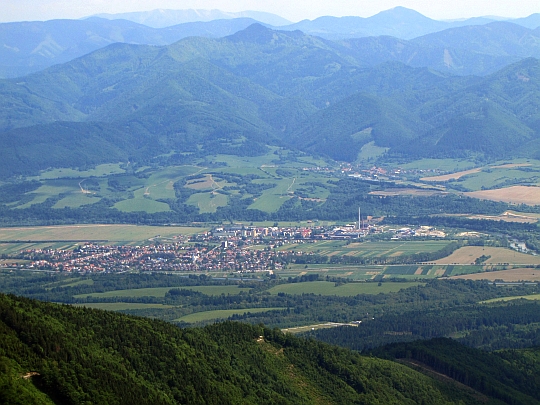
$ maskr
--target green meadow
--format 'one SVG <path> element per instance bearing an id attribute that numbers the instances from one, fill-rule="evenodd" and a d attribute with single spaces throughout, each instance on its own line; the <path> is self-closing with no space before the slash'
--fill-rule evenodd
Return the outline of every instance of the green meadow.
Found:
<path id="1" fill-rule="evenodd" d="M 533 294 L 535 295 L 517 296 L 507 297 L 497 298 L 489 300 L 484 301 L 480 302 L 486 304 L 500 302 L 504 302 L 521 299 L 531 300 L 535 301 L 539 301 L 540 299 L 540 294 Z"/>

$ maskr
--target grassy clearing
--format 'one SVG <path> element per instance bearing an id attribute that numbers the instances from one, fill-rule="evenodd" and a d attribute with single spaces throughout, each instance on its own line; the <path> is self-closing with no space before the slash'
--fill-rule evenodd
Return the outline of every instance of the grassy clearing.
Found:
<path id="1" fill-rule="evenodd" d="M 458 159 L 422 159 L 401 165 L 401 168 L 409 170 L 413 169 L 424 170 L 439 170 L 448 172 L 453 171 L 455 172 L 469 169 L 475 166 L 475 163 L 471 161 Z"/>
<path id="2" fill-rule="evenodd" d="M 102 199 L 100 197 L 96 197 L 91 194 L 84 194 L 79 191 L 72 193 L 66 197 L 60 200 L 55 204 L 51 207 L 56 209 L 60 209 L 68 207 L 69 208 L 78 208 L 84 205 L 88 205 L 96 203 Z"/>
<path id="3" fill-rule="evenodd" d="M 281 270 L 276 272 L 279 276 L 284 278 L 291 277 L 298 277 L 307 274 L 319 274 L 320 277 L 327 277 L 325 276 L 345 278 L 352 280 L 367 280 L 371 279 L 384 271 L 384 266 L 350 266 L 321 264 L 311 264 L 309 265 L 289 265 L 286 270 Z"/>
<path id="4" fill-rule="evenodd" d="M 115 174 L 121 174 L 126 171 L 120 167 L 120 163 L 115 164 L 104 164 L 96 166 L 96 168 L 84 171 L 81 171 L 69 168 L 64 168 L 54 169 L 42 172 L 39 176 L 34 177 L 34 179 L 39 180 L 45 180 L 65 178 L 75 178 L 102 177 Z"/>
<path id="5" fill-rule="evenodd" d="M 296 186 L 296 179 L 287 178 L 285 179 L 273 179 L 270 183 L 275 185 L 273 188 L 270 188 L 263 191 L 261 196 L 256 199 L 248 208 L 252 209 L 256 209 L 267 212 L 276 212 L 284 202 L 291 198 Z M 261 180 L 259 181 L 254 181 L 254 183 L 264 184 L 268 184 L 269 182 L 265 180 Z"/>
<path id="6" fill-rule="evenodd" d="M 519 223 L 535 223 L 539 221 L 538 213 L 536 216 L 524 213 L 512 213 L 507 211 L 502 214 L 497 216 L 481 215 L 472 215 L 467 218 L 474 219 L 500 221 Z"/>
<path id="7" fill-rule="evenodd" d="M 169 309 L 175 307 L 170 305 L 154 304 L 134 303 L 86 303 L 84 304 L 73 304 L 76 306 L 112 311 L 136 310 L 147 309 Z"/>
<path id="8" fill-rule="evenodd" d="M 236 295 L 242 292 L 247 293 L 251 289 L 247 288 L 240 288 L 234 285 L 227 285 L 225 286 L 207 286 L 185 287 L 181 286 L 179 287 L 162 287 L 137 289 L 121 290 L 110 291 L 102 293 L 82 294 L 74 296 L 76 298 L 85 298 L 89 296 L 93 298 L 120 297 L 118 298 L 127 297 L 156 297 L 161 298 L 165 297 L 166 293 L 173 288 L 178 288 L 187 289 L 200 292 L 207 295 L 218 295 L 225 294 Z"/>
<path id="9" fill-rule="evenodd" d="M 17 206 L 16 208 L 27 208 L 35 204 L 39 204 L 45 202 L 49 198 L 60 194 L 69 193 L 80 192 L 79 181 L 75 179 L 74 180 L 68 179 L 64 179 L 58 180 L 49 181 L 45 184 L 40 187 L 36 190 L 27 194 L 33 197 L 32 200 L 22 205 Z"/>
<path id="10" fill-rule="evenodd" d="M 333 323 L 329 323 L 319 324 L 294 327 L 283 329 L 282 328 L 282 332 L 295 334 L 307 332 L 315 330 L 324 329 L 328 329 L 338 327 L 346 326 L 355 327 L 359 326 L 356 324 Z"/>
<path id="11" fill-rule="evenodd" d="M 484 304 L 500 302 L 505 302 L 520 299 L 524 299 L 528 300 L 539 301 L 540 299 L 540 294 L 533 294 L 535 295 L 519 296 L 505 297 L 501 298 L 497 298 L 480 302 Z"/>
<path id="12" fill-rule="evenodd" d="M 64 282 L 60 283 L 54 283 L 54 285 L 49 284 L 46 288 L 63 287 L 71 287 L 83 285 L 94 285 L 94 280 L 90 279 L 85 279 L 87 280 L 81 280 L 65 283 Z"/>
<path id="13" fill-rule="evenodd" d="M 242 292 L 246 293 L 250 291 L 250 288 L 241 288 L 237 286 L 232 285 L 228 286 L 202 286 L 180 287 L 181 288 L 188 289 L 194 291 L 200 292 L 207 295 L 217 296 L 218 295 L 225 294 L 236 295 Z"/>
<path id="14" fill-rule="evenodd" d="M 200 312 L 190 314 L 174 320 L 174 321 L 178 322 L 182 322 L 193 323 L 205 321 L 222 319 L 226 319 L 234 315 L 242 315 L 246 313 L 258 313 L 275 310 L 282 310 L 283 308 L 272 307 L 270 308 L 255 308 L 241 309 L 223 310 L 219 310 Z"/>
<path id="15" fill-rule="evenodd" d="M 149 213 L 166 212 L 171 210 L 168 204 L 148 199 L 140 198 L 136 198 L 134 199 L 124 200 L 115 204 L 114 207 L 120 211 L 125 212 L 137 212 L 141 211 Z"/>
<path id="16" fill-rule="evenodd" d="M 387 196 L 402 196 L 404 195 L 420 197 L 430 197 L 436 195 L 447 195 L 450 193 L 437 190 L 421 190 L 414 188 L 405 188 L 401 189 L 392 189 L 375 191 L 368 193 L 372 195 Z"/>
<path id="17" fill-rule="evenodd" d="M 187 201 L 187 204 L 192 205 L 198 207 L 200 213 L 215 213 L 218 207 L 223 207 L 227 206 L 228 201 L 228 197 L 226 195 L 215 192 L 211 192 L 207 193 L 198 193 L 191 195 Z"/>
<path id="18" fill-rule="evenodd" d="M 269 153 L 265 155 L 261 156 L 251 157 L 245 157 L 230 155 L 220 155 L 210 156 L 206 158 L 214 163 L 225 163 L 228 167 L 233 168 L 256 168 L 262 165 L 273 165 L 273 161 L 278 157 L 272 153 L 280 148 L 273 147 Z"/>
<path id="19" fill-rule="evenodd" d="M 349 283 L 336 285 L 334 282 L 317 281 L 315 282 L 307 282 L 287 284 L 282 284 L 274 287 L 268 291 L 272 294 L 284 293 L 294 295 L 308 294 L 311 293 L 320 295 L 354 296 L 360 294 L 373 294 L 395 292 L 414 286 L 423 285 L 423 283 L 415 282 L 402 282 L 398 283 L 388 282 L 381 283 L 380 287 L 377 283 Z"/>
<path id="20" fill-rule="evenodd" d="M 387 152 L 388 148 L 381 147 L 375 146 L 375 142 L 373 141 L 362 146 L 358 156 L 357 160 L 361 161 L 364 160 L 370 160 L 375 159 L 381 156 Z"/>

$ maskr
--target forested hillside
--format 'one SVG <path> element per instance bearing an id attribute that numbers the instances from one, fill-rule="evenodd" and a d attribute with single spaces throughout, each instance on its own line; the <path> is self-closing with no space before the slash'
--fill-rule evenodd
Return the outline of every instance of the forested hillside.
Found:
<path id="1" fill-rule="evenodd" d="M 365 357 L 349 351 L 310 340 L 304 340 L 269 329 L 236 323 L 217 324 L 203 329 L 180 329 L 167 323 L 83 308 L 75 308 L 0 295 L 0 398 L 2 403 L 49 404 L 76 404 L 88 401 L 97 404 L 172 404 L 179 403 L 202 404 L 316 404 L 403 404 L 502 403 L 490 398 L 492 392 L 485 392 L 480 397 L 469 389 L 449 381 L 439 381 L 399 364 L 373 357 Z M 500 384 L 497 392 L 511 388 L 512 398 L 500 397 L 504 403 L 536 404 L 537 382 L 530 380 L 528 386 L 502 378 L 497 370 L 483 369 L 492 382 Z M 519 361 L 511 365 L 502 365 L 507 370 L 522 378 L 530 367 Z M 484 365 L 494 361 L 492 355 L 484 354 L 481 358 Z M 435 353 L 446 354 L 448 349 L 442 347 Z"/>
<path id="2" fill-rule="evenodd" d="M 91 165 L 128 159 L 135 162 L 147 162 L 160 154 L 177 153 L 183 160 L 220 153 L 253 157 L 267 152 L 266 144 L 287 146 L 339 160 L 354 161 L 361 147 L 370 142 L 401 156 L 425 156 L 448 157 L 480 155 L 489 159 L 516 156 L 537 156 L 539 131 L 538 98 L 540 71 L 538 59 L 526 59 L 484 78 L 450 76 L 422 68 L 411 68 L 395 61 L 373 66 L 353 44 L 341 44 L 306 35 L 300 32 L 274 31 L 255 23 L 237 34 L 220 39 L 188 38 L 167 47 L 156 47 L 115 44 L 86 56 L 21 79 L 0 81 L 1 106 L 0 135 L 5 140 L 1 155 L 0 173 L 4 176 L 32 173 L 50 167 L 76 167 L 82 163 Z M 42 144 L 72 146 L 42 154 Z"/>

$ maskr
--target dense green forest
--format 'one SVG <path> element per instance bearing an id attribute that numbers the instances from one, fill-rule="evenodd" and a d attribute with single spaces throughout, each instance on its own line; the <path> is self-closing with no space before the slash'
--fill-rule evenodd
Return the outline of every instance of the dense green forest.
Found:
<path id="1" fill-rule="evenodd" d="M 405 366 L 373 356 L 369 357 L 312 340 L 306 340 L 263 327 L 228 322 L 199 329 L 181 329 L 164 322 L 101 311 L 40 302 L 0 294 L 0 394 L 3 403 L 122 404 L 136 403 L 145 404 L 302 404 L 317 403 L 340 404 L 402 404 L 406 403 L 441 404 L 509 403 L 516 404 L 538 404 L 538 382 L 525 376 L 535 368 L 520 359 L 537 353 L 530 350 L 522 355 L 513 351 L 507 355 L 514 362 L 502 362 L 498 356 L 463 348 L 450 342 L 435 350 L 427 343 L 425 351 L 430 350 L 434 359 L 440 358 L 453 365 L 449 377 L 473 387 L 477 392 L 448 380 L 435 379 Z M 462 379 L 470 363 L 460 363 L 461 355 L 475 360 L 477 373 L 483 377 L 484 384 L 478 384 L 476 378 Z M 396 350 L 381 350 L 384 357 L 392 357 Z"/>
<path id="2" fill-rule="evenodd" d="M 433 280 L 395 292 L 385 293 L 365 293 L 347 296 L 334 295 L 269 293 L 272 288 L 286 284 L 321 282 L 316 274 L 281 280 L 232 279 L 226 280 L 194 275 L 184 277 L 164 274 L 111 274 L 76 277 L 57 274 L 33 274 L 29 272 L 15 272 L 0 276 L 0 291 L 42 300 L 82 305 L 108 305 L 112 310 L 116 307 L 123 313 L 161 319 L 187 327 L 207 325 L 221 318 L 282 328 L 319 324 L 328 322 L 345 323 L 362 320 L 360 326 L 315 330 L 308 334 L 320 340 L 361 351 L 388 343 L 440 337 L 454 337 L 465 345 L 486 350 L 509 348 L 524 348 L 539 345 L 540 322 L 538 304 L 534 301 L 522 300 L 485 304 L 480 303 L 491 299 L 534 294 L 537 290 L 537 284 L 498 286 L 491 283 L 456 280 Z M 237 314 L 189 323 L 179 320 L 182 316 L 232 309 Z M 162 295 L 126 294 L 144 288 L 164 288 Z M 343 285 L 351 280 L 327 277 L 328 284 Z M 207 287 L 214 288 L 223 287 L 226 292 L 213 294 L 201 292 Z M 139 304 L 139 309 L 121 309 L 122 303 Z M 370 283 L 377 288 L 378 281 Z M 107 296 L 98 295 L 108 292 Z"/>

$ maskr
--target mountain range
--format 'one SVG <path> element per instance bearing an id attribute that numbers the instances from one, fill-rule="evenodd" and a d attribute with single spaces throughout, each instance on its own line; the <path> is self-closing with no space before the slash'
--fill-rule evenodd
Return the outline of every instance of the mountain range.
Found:
<path id="1" fill-rule="evenodd" d="M 157 28 L 163 28 L 181 24 L 197 22 L 208 22 L 216 20 L 224 20 L 244 18 L 256 20 L 261 23 L 276 27 L 281 26 L 290 25 L 291 22 L 277 15 L 270 13 L 258 11 L 226 12 L 218 10 L 189 9 L 183 10 L 158 9 L 149 11 L 112 14 L 99 14 L 92 16 L 112 20 L 127 20 L 150 27 Z"/>
<path id="2" fill-rule="evenodd" d="M 306 20 L 290 25 L 280 26 L 279 30 L 294 30 L 298 29 L 310 35 L 314 35 L 333 40 L 374 36 L 391 36 L 401 39 L 411 39 L 433 33 L 455 28 L 488 24 L 497 21 L 491 18 L 476 18 L 454 21 L 440 21 L 431 19 L 413 10 L 402 7 L 396 7 L 367 18 L 357 17 L 334 17 L 328 16 L 320 17 L 314 20 Z M 534 29 L 540 26 L 540 14 L 534 14 L 528 17 L 507 21 L 530 29 Z"/>
<path id="3" fill-rule="evenodd" d="M 244 30 L 222 39 L 190 37 L 165 47 L 114 44 L 83 57 L 23 78 L 0 81 L 0 137 L 4 146 L 1 152 L 2 174 L 32 172 L 49 167 L 72 166 L 76 161 L 92 164 L 121 160 L 126 157 L 142 159 L 173 151 L 198 155 L 217 153 L 254 154 L 263 153 L 267 144 L 287 146 L 339 160 L 354 161 L 362 145 L 371 142 L 403 156 L 460 156 L 478 153 L 490 158 L 519 155 L 536 156 L 540 134 L 540 62 L 533 58 L 524 59 L 484 77 L 451 75 L 425 68 L 414 68 L 395 61 L 372 65 L 350 43 L 337 43 L 297 32 L 275 31 L 255 23 Z"/>
<path id="4" fill-rule="evenodd" d="M 362 50 L 367 61 L 399 60 L 412 66 L 426 66 L 456 74 L 473 74 L 484 75 L 495 71 L 524 57 L 537 57 L 540 19 L 540 14 L 508 22 L 494 22 L 489 19 L 474 19 L 456 22 L 445 22 L 432 20 L 412 10 L 399 7 L 378 14 L 370 18 L 350 17 L 325 17 L 282 26 L 279 30 L 291 31 L 300 30 L 307 34 L 340 41 L 350 42 L 358 51 Z M 120 19 L 109 19 L 94 17 L 83 20 L 57 20 L 0 24 L 0 77 L 19 77 L 59 63 L 64 63 L 114 43 L 124 43 L 154 45 L 168 45 L 186 37 L 195 36 L 218 38 L 234 34 L 261 20 L 266 21 L 266 27 L 274 28 L 265 14 L 243 13 L 246 17 L 232 18 L 237 14 L 225 14 L 215 11 L 205 13 L 200 10 L 177 11 L 159 10 L 148 14 L 130 14 L 133 21 L 122 19 L 123 15 L 107 17 Z M 184 22 L 176 25 L 154 24 L 158 28 L 142 25 L 152 16 L 169 16 L 177 21 L 223 17 L 217 20 Z"/>

